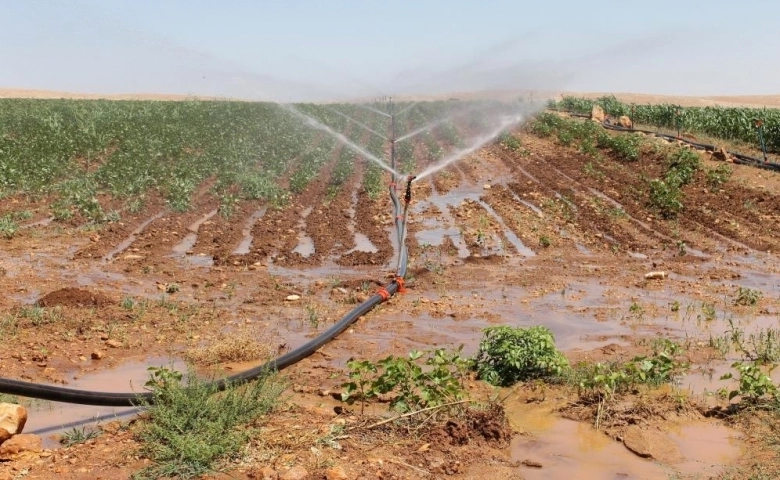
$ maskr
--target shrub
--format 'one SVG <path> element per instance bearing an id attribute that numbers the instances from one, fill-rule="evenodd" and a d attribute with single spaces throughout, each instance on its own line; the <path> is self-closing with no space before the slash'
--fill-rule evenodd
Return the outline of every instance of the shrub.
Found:
<path id="1" fill-rule="evenodd" d="M 539 326 L 520 328 L 506 326 L 486 327 L 475 360 L 475 364 L 479 377 L 493 385 L 506 386 L 521 381 L 542 378 L 561 376 L 568 367 L 568 361 L 555 346 L 553 335 L 547 327 Z"/>
<path id="2" fill-rule="evenodd" d="M 424 354 L 418 351 L 411 351 L 407 357 L 390 356 L 377 362 L 355 360 L 348 362 L 349 372 L 349 381 L 343 384 L 342 400 L 350 404 L 359 399 L 363 403 L 368 399 L 388 394 L 395 394 L 389 408 L 402 413 L 440 405 L 461 399 L 467 394 L 462 383 L 462 379 L 470 364 L 469 360 L 460 356 L 461 349 L 454 351 L 438 349 Z"/>
<path id="3" fill-rule="evenodd" d="M 275 408 L 286 385 L 275 373 L 269 373 L 246 385 L 228 384 L 221 393 L 216 384 L 198 379 L 192 370 L 183 382 L 181 373 L 162 368 L 150 367 L 151 379 L 145 384 L 152 393 L 154 402 L 139 401 L 148 416 L 138 432 L 138 438 L 142 441 L 141 453 L 154 462 L 137 474 L 134 478 L 155 478 L 175 476 L 186 478 L 198 477 L 212 470 L 216 461 L 236 456 L 251 436 L 253 430 L 246 428 L 238 428 L 246 425 Z"/>
<path id="4" fill-rule="evenodd" d="M 676 217 L 683 207 L 682 200 L 682 192 L 679 187 L 673 183 L 668 183 L 662 180 L 654 179 L 649 183 L 649 200 L 650 206 L 657 209 L 663 217 L 668 219 Z"/>

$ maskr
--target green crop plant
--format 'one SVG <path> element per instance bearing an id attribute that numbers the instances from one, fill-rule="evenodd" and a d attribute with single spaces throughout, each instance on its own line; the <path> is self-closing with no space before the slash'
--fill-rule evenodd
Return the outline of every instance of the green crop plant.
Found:
<path id="1" fill-rule="evenodd" d="M 678 186 L 674 184 L 670 184 L 663 180 L 654 179 L 649 182 L 649 205 L 660 213 L 663 218 L 669 219 L 676 218 L 683 208 L 682 199 L 682 192 Z"/>
<path id="2" fill-rule="evenodd" d="M 715 169 L 706 169 L 706 183 L 712 191 L 716 191 L 730 179 L 733 172 L 732 168 L 725 164 L 720 164 Z"/>
<path id="3" fill-rule="evenodd" d="M 12 215 L 5 215 L 0 218 L 0 235 L 7 239 L 11 239 L 15 235 L 18 230 L 18 225 L 14 219 Z"/>
<path id="4" fill-rule="evenodd" d="M 347 363 L 349 380 L 343 384 L 342 401 L 349 403 L 361 402 L 361 413 L 366 401 L 384 395 L 393 395 L 389 408 L 401 413 L 442 405 L 463 399 L 467 394 L 463 384 L 463 379 L 471 365 L 470 360 L 462 356 L 460 348 L 453 351 L 438 349 L 427 352 L 412 351 L 405 357 L 389 356 L 377 362 L 353 360 Z"/>
<path id="5" fill-rule="evenodd" d="M 678 125 L 682 125 L 687 131 L 700 133 L 727 140 L 739 141 L 752 144 L 758 143 L 755 120 L 759 118 L 763 123 L 767 148 L 772 151 L 780 151 L 780 109 L 737 108 L 725 107 L 682 107 L 670 104 L 646 105 L 630 105 L 619 101 L 613 95 L 594 99 L 586 99 L 568 96 L 552 104 L 553 108 L 583 114 L 590 114 L 594 105 L 600 105 L 609 116 L 616 117 L 630 114 L 635 123 L 677 130 Z"/>
<path id="6" fill-rule="evenodd" d="M 84 426 L 80 427 L 74 427 L 64 432 L 59 438 L 59 442 L 66 447 L 68 447 L 86 442 L 96 438 L 101 434 L 100 430 L 94 427 Z"/>
<path id="7" fill-rule="evenodd" d="M 730 366 L 736 370 L 739 375 L 737 379 L 738 385 L 736 388 L 729 390 L 725 388 L 719 390 L 720 395 L 731 400 L 740 396 L 740 403 L 754 407 L 767 406 L 773 408 L 780 406 L 780 392 L 769 375 L 775 366 L 773 366 L 766 371 L 759 364 L 752 362 L 735 362 Z M 727 373 L 720 377 L 721 380 L 729 380 L 734 378 L 733 373 Z"/>
<path id="8" fill-rule="evenodd" d="M 739 286 L 734 301 L 734 305 L 743 306 L 755 306 L 759 302 L 763 295 L 761 291 L 745 287 Z"/>
<path id="9" fill-rule="evenodd" d="M 522 142 L 515 136 L 508 132 L 504 132 L 498 136 L 498 141 L 499 145 L 513 152 L 516 152 L 522 149 Z"/>
<path id="10" fill-rule="evenodd" d="M 480 378 L 494 385 L 507 386 L 522 381 L 544 378 L 560 377 L 568 368 L 568 362 L 561 352 L 556 349 L 552 332 L 544 326 L 535 326 L 527 328 L 520 328 L 505 326 L 497 326 L 484 329 L 478 352 L 475 357 L 474 364 Z"/>

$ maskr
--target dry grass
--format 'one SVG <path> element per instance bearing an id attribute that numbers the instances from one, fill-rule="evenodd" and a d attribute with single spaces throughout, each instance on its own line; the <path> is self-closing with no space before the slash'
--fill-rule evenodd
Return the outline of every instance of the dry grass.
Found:
<path id="1" fill-rule="evenodd" d="M 228 362 L 244 362 L 269 359 L 275 350 L 268 338 L 256 330 L 239 330 L 219 335 L 212 343 L 204 346 L 188 349 L 185 353 L 185 359 L 197 365 L 208 366 Z"/>

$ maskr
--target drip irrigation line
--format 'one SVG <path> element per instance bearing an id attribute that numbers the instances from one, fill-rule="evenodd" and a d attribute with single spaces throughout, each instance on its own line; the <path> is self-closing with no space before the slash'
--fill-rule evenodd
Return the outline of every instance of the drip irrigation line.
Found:
<path id="1" fill-rule="evenodd" d="M 687 144 L 699 149 L 712 152 L 718 149 L 715 145 L 702 143 L 697 142 L 673 135 L 666 134 L 650 130 L 628 128 L 610 123 L 605 120 L 601 122 L 601 126 L 609 130 L 632 133 L 630 132 L 637 132 L 671 141 L 679 141 Z M 766 162 L 762 159 L 726 149 L 726 153 L 734 157 L 733 162 L 737 164 L 746 165 L 774 171 L 780 171 L 780 164 L 773 162 Z M 584 118 L 591 118 L 591 115 L 567 112 L 571 117 Z"/>

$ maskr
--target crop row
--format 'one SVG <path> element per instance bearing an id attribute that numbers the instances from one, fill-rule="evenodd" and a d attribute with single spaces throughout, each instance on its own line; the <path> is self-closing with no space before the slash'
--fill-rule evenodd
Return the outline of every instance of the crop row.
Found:
<path id="1" fill-rule="evenodd" d="M 366 191 L 374 198 L 381 193 L 385 170 L 353 149 L 345 147 L 330 133 L 307 125 L 296 113 L 271 103 L 212 101 L 131 101 L 0 99 L 0 198 L 17 195 L 46 199 L 54 219 L 65 220 L 77 214 L 91 222 L 117 221 L 125 212 L 139 213 L 151 191 L 156 192 L 176 211 L 187 210 L 196 191 L 207 181 L 221 201 L 221 212 L 229 214 L 240 199 L 264 199 L 276 205 L 299 193 L 331 162 L 329 187 L 335 194 L 353 173 L 356 162 L 365 162 L 363 180 Z M 463 109 L 473 107 L 467 102 L 444 102 L 397 103 L 396 137 L 430 126 L 419 134 L 396 144 L 399 169 L 411 174 L 418 166 L 418 144 L 428 153 L 427 163 L 440 159 L 446 149 L 464 145 L 460 135 L 478 123 L 478 116 L 461 115 Z M 289 107 L 340 134 L 382 160 L 389 156 L 390 119 L 377 111 L 389 111 L 387 104 L 297 104 Z"/>
<path id="2" fill-rule="evenodd" d="M 613 96 L 607 96 L 596 99 L 590 99 L 568 96 L 559 101 L 551 101 L 549 106 L 553 108 L 583 114 L 590 114 L 594 105 L 600 105 L 607 114 L 616 117 L 623 115 L 629 115 L 635 123 L 650 125 L 671 129 L 702 133 L 718 138 L 755 144 L 759 141 L 756 121 L 761 121 L 767 148 L 772 151 L 780 151 L 780 109 L 735 108 L 727 107 L 683 107 L 671 104 L 645 105 L 628 104 L 618 100 Z"/>

